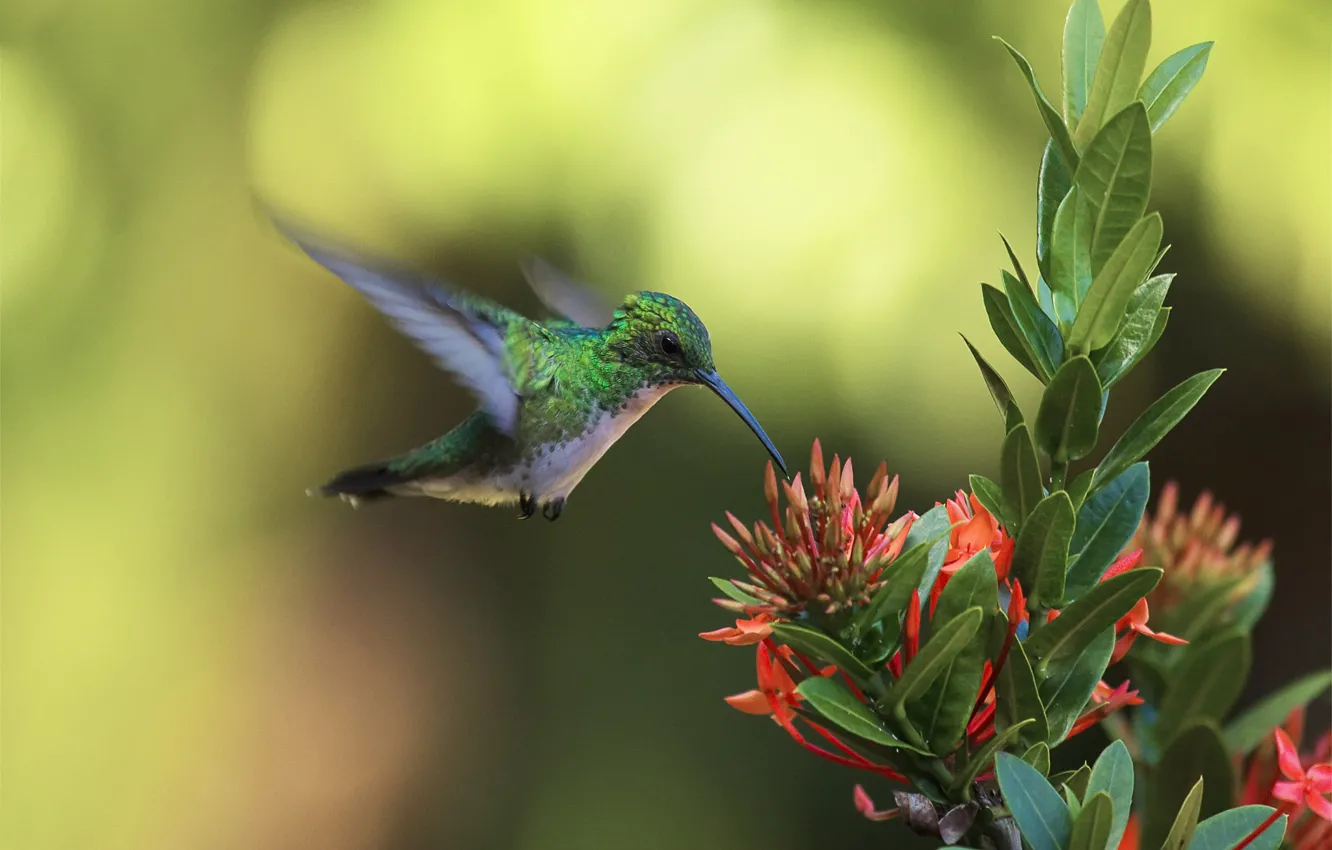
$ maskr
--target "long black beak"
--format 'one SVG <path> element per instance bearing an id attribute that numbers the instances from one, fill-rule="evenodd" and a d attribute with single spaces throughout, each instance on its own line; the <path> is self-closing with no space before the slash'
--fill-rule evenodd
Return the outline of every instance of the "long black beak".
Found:
<path id="1" fill-rule="evenodd" d="M 744 404 L 715 371 L 707 371 L 699 369 L 696 373 L 700 382 L 711 389 L 730 406 L 733 411 L 744 421 L 763 444 L 785 476 L 789 477 L 781 455 L 752 414 Z"/>

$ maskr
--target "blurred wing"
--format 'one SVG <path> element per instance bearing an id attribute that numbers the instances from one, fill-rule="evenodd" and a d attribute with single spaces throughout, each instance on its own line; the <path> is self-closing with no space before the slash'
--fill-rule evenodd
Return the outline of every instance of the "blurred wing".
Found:
<path id="1" fill-rule="evenodd" d="M 514 434 L 519 405 L 519 395 L 505 365 L 504 337 L 495 320 L 508 313 L 497 307 L 485 310 L 463 298 L 451 294 L 423 279 L 389 275 L 366 268 L 352 260 L 286 231 L 288 235 L 313 259 L 356 289 L 441 366 L 458 377 L 477 397 L 481 406 L 499 429 L 510 435 Z"/>
<path id="2" fill-rule="evenodd" d="M 534 257 L 522 263 L 522 271 L 530 286 L 547 307 L 584 327 L 603 328 L 612 320 L 614 308 L 606 304 L 599 295 L 562 273 L 540 258 Z"/>

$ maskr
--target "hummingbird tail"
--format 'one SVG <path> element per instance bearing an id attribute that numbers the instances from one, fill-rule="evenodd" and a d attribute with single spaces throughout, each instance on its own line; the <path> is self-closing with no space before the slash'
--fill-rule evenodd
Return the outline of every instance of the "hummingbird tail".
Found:
<path id="1" fill-rule="evenodd" d="M 393 471 L 388 462 L 380 462 L 350 469 L 340 473 L 316 490 L 320 495 L 352 498 L 358 501 L 370 501 L 393 495 L 388 488 L 404 482 L 402 474 Z"/>

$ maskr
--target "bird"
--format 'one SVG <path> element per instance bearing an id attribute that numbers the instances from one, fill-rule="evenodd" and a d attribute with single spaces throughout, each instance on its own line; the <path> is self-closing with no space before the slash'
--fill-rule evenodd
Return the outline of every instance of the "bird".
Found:
<path id="1" fill-rule="evenodd" d="M 683 386 L 705 386 L 722 399 L 748 426 L 786 476 L 783 457 L 750 411 L 717 372 L 707 328 L 691 308 L 675 296 L 653 291 L 632 292 L 614 309 L 594 292 L 536 256 L 520 263 L 522 273 L 543 304 L 558 317 L 538 322 L 487 299 L 451 288 L 437 280 L 366 260 L 276 219 L 278 229 L 311 259 L 355 289 L 399 330 L 476 396 L 478 409 L 442 436 L 390 458 L 341 471 L 310 493 L 341 498 L 354 506 L 391 497 L 417 496 L 492 506 L 517 506 L 521 520 L 540 512 L 551 522 L 559 518 L 572 491 L 615 442 L 666 393 Z"/>

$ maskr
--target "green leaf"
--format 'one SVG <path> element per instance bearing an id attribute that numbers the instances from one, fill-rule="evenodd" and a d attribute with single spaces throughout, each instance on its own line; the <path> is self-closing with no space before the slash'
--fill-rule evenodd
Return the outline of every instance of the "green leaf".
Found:
<path id="1" fill-rule="evenodd" d="M 919 591 L 922 608 L 927 604 L 929 593 L 934 585 L 947 553 L 949 542 L 947 532 L 951 530 L 952 525 L 945 505 L 937 505 L 917 518 L 908 532 L 904 547 L 913 547 L 926 540 L 934 541 L 929 553 L 928 563 L 923 577 L 917 587 Z"/>
<path id="2" fill-rule="evenodd" d="M 1090 250 L 1095 211 L 1075 185 L 1060 204 L 1056 212 L 1053 226 L 1049 284 L 1052 290 L 1055 309 L 1059 315 L 1075 316 L 1078 305 L 1092 283 L 1091 258 Z"/>
<path id="3" fill-rule="evenodd" d="M 1065 771 L 1053 777 L 1051 781 L 1058 785 L 1062 784 L 1080 800 L 1086 795 L 1091 773 L 1091 766 L 1085 763 L 1076 770 Z"/>
<path id="4" fill-rule="evenodd" d="M 1069 809 L 1070 815 L 1075 823 L 1081 812 L 1082 808 L 1081 800 L 1077 797 L 1071 789 L 1064 785 L 1062 790 L 1063 796 Z"/>
<path id="5" fill-rule="evenodd" d="M 1105 794 L 1113 804 L 1113 815 L 1109 829 L 1109 847 L 1117 847 L 1126 829 L 1133 802 L 1134 776 L 1134 767 L 1132 759 L 1123 741 L 1116 740 L 1102 752 L 1094 764 L 1087 789 L 1087 795 Z"/>
<path id="6" fill-rule="evenodd" d="M 1189 850 L 1231 850 L 1272 815 L 1275 810 L 1271 807 L 1259 805 L 1247 805 L 1225 811 L 1211 817 L 1199 824 L 1189 845 Z M 1280 845 L 1285 833 L 1288 817 L 1284 813 L 1247 846 L 1245 850 L 1274 850 Z"/>
<path id="7" fill-rule="evenodd" d="M 1080 307 L 1068 339 L 1068 347 L 1076 351 L 1090 352 L 1106 346 L 1112 340 L 1134 292 L 1143 281 L 1149 271 L 1162 234 L 1162 222 L 1159 213 L 1153 213 L 1137 222 L 1097 274 Z"/>
<path id="8" fill-rule="evenodd" d="M 1090 273 L 1094 276 L 1100 273 L 1107 260 L 1145 213 L 1150 193 L 1152 176 L 1152 139 L 1145 108 L 1138 102 L 1114 116 L 1091 142 L 1075 175 L 1075 184 L 1093 212 L 1090 233 Z M 1144 262 L 1143 278 L 1149 272 L 1156 258 L 1159 242 L 1152 247 L 1150 260 Z"/>
<path id="9" fill-rule="evenodd" d="M 1117 846 L 1117 839 L 1113 842 L 1109 841 L 1113 828 L 1120 815 L 1109 794 L 1093 791 L 1082 808 L 1075 822 L 1071 833 L 1070 850 L 1106 850 Z M 1122 816 L 1126 820 L 1128 814 L 1126 810 Z"/>
<path id="10" fill-rule="evenodd" d="M 1050 747 L 1043 741 L 1038 741 L 1023 753 L 1022 760 L 1029 764 L 1043 775 L 1048 775 L 1050 767 Z"/>
<path id="11" fill-rule="evenodd" d="M 1088 95 L 1092 85 L 1105 36 L 1105 29 L 1098 3 L 1094 0 L 1075 0 L 1069 10 L 1063 35 L 1062 58 L 1064 84 L 1063 93 L 1063 110 L 1068 126 L 1075 128 L 1086 105 Z"/>
<path id="12" fill-rule="evenodd" d="M 996 728 L 1001 731 L 1018 727 L 1026 720 L 1032 720 L 1032 725 L 1023 731 L 1021 740 L 1028 744 L 1043 742 L 1048 739 L 1048 725 L 1032 668 L 1021 641 L 1012 642 L 1008 657 L 996 680 Z"/>
<path id="13" fill-rule="evenodd" d="M 1203 794 L 1205 780 L 1201 776 L 1194 785 L 1179 808 L 1178 812 L 1167 836 L 1162 845 L 1160 850 L 1184 850 L 1191 840 L 1197 825 Z"/>
<path id="14" fill-rule="evenodd" d="M 1094 366 L 1086 356 L 1078 356 L 1067 361 L 1058 371 L 1043 393 L 1035 424 L 1036 441 L 1042 450 L 1056 462 L 1080 459 L 1095 447 L 1099 426 L 1102 396 L 1102 388 Z"/>
<path id="15" fill-rule="evenodd" d="M 1332 687 L 1332 670 L 1323 670 L 1300 678 L 1267 697 L 1237 717 L 1225 727 L 1224 740 L 1227 750 L 1234 755 L 1247 754 L 1268 738 L 1295 708 L 1306 705 Z"/>
<path id="16" fill-rule="evenodd" d="M 1089 469 L 1077 475 L 1067 487 L 1067 491 L 1074 508 L 1079 510 L 1090 488 L 1094 470 Z"/>
<path id="17" fill-rule="evenodd" d="M 1051 274 L 1049 261 L 1052 248 L 1053 226 L 1058 207 L 1073 186 L 1073 173 L 1058 154 L 1053 152 L 1053 140 L 1046 144 L 1041 162 L 1038 187 L 1037 231 L 1037 257 L 1042 279 L 1049 282 Z"/>
<path id="18" fill-rule="evenodd" d="M 848 689 L 835 679 L 818 676 L 811 676 L 800 683 L 796 689 L 820 715 L 835 725 L 855 736 L 885 747 L 921 751 L 893 735 L 876 715 Z"/>
<path id="19" fill-rule="evenodd" d="M 1040 308 L 1029 288 L 1006 271 L 1001 271 L 1008 299 L 1019 329 L 1026 339 L 1048 381 L 1062 361 L 1064 349 L 1063 341 L 1058 328 Z"/>
<path id="20" fill-rule="evenodd" d="M 934 753 L 941 756 L 951 752 L 965 730 L 982 680 L 986 651 L 984 641 L 974 641 L 955 653 L 927 689 L 907 706 L 909 718 Z M 997 581 L 993 562 L 987 550 L 980 550 L 952 575 L 940 596 L 931 621 L 931 639 L 951 622 L 977 606 L 986 618 L 998 607 Z"/>
<path id="21" fill-rule="evenodd" d="M 966 337 L 961 336 L 970 351 L 980 370 L 987 387 L 1001 414 L 1005 420 L 1005 431 L 1022 421 L 1022 415 L 1010 391 L 1002 377 L 998 373 L 982 356 Z"/>
<path id="22" fill-rule="evenodd" d="M 1138 97 L 1146 106 L 1152 132 L 1156 132 L 1176 110 L 1203 75 L 1213 42 L 1204 42 L 1180 50 L 1163 61 L 1146 79 L 1139 90 Z"/>
<path id="23" fill-rule="evenodd" d="M 1222 373 L 1224 369 L 1213 369 L 1190 377 L 1167 392 L 1143 412 L 1112 447 L 1098 467 L 1092 485 L 1094 490 L 1110 481 L 1141 458 L 1181 421 Z"/>
<path id="24" fill-rule="evenodd" d="M 1017 322 L 1007 296 L 1000 290 L 987 284 L 982 284 L 983 303 L 991 326 L 1000 342 L 1015 360 L 1043 383 L 1049 380 L 1049 375 L 1043 373 L 1037 365 L 1034 352 L 1030 348 Z"/>
<path id="25" fill-rule="evenodd" d="M 1233 624 L 1245 630 L 1252 630 L 1267 608 L 1274 590 L 1274 577 L 1271 563 L 1268 561 L 1263 563 L 1254 571 L 1258 577 L 1254 586 L 1244 598 L 1233 607 L 1232 612 Z"/>
<path id="26" fill-rule="evenodd" d="M 789 645 L 796 650 L 828 663 L 834 664 L 849 675 L 861 688 L 881 695 L 884 689 L 881 679 L 868 667 L 837 641 L 818 630 L 793 623 L 773 623 L 771 627 L 773 635 L 781 642 Z"/>
<path id="27" fill-rule="evenodd" d="M 886 567 L 882 579 L 885 583 L 856 615 L 854 625 L 858 632 L 865 633 L 876 623 L 882 622 L 888 631 L 895 631 L 899 629 L 902 616 L 909 602 L 911 592 L 918 587 L 928 568 L 931 549 L 947 532 L 947 528 L 933 538 L 913 545 L 904 551 Z"/>
<path id="28" fill-rule="evenodd" d="M 709 580 L 720 590 L 731 599 L 747 605 L 759 605 L 763 604 L 761 600 L 746 593 L 734 585 L 730 579 L 714 577 L 709 577 Z"/>
<path id="29" fill-rule="evenodd" d="M 1232 764 L 1214 724 L 1203 720 L 1183 730 L 1163 753 L 1152 775 L 1150 792 L 1146 797 L 1141 847 L 1160 846 L 1167 835 L 1177 811 L 1187 799 L 1185 790 L 1203 779 L 1203 791 L 1198 805 L 1201 818 L 1224 810 L 1232 804 L 1234 790 L 1234 778 Z"/>
<path id="30" fill-rule="evenodd" d="M 1126 571 L 1098 583 L 1062 610 L 1058 618 L 1040 627 L 1024 642 L 1028 653 L 1033 660 L 1038 677 L 1053 660 L 1079 656 L 1104 629 L 1111 628 L 1133 608 L 1135 604 L 1156 586 L 1162 574 L 1161 568 L 1145 567 Z"/>
<path id="31" fill-rule="evenodd" d="M 1001 484 L 1008 507 L 1006 514 L 1020 525 L 1044 496 L 1039 465 L 1030 432 L 1025 424 L 1009 430 L 1002 447 L 1001 464 Z M 1011 534 L 1017 529 L 1010 529 Z"/>
<path id="32" fill-rule="evenodd" d="M 1016 541 L 1012 562 L 1012 571 L 1029 594 L 1029 605 L 1052 607 L 1062 600 L 1069 545 L 1074 529 L 1075 513 L 1067 493 L 1058 490 L 1041 500 L 1023 525 Z"/>
<path id="33" fill-rule="evenodd" d="M 1000 525 L 1007 527 L 1009 523 L 1006 518 L 1006 507 L 1000 485 L 992 480 L 980 475 L 973 474 L 968 477 L 971 491 L 982 505 L 999 521 Z"/>
<path id="34" fill-rule="evenodd" d="M 1093 637 L 1091 644 L 1079 655 L 1053 659 L 1038 690 L 1046 709 L 1049 745 L 1055 746 L 1066 738 L 1073 725 L 1083 712 L 1097 684 L 1104 675 L 1114 648 L 1115 638 L 1113 627 L 1108 627 Z"/>
<path id="35" fill-rule="evenodd" d="M 1017 725 L 999 732 L 982 746 L 966 763 L 965 767 L 958 772 L 953 787 L 955 793 L 959 793 L 966 789 L 975 778 L 994 757 L 996 753 L 1017 737 L 1026 725 L 1036 722 L 1028 718 Z"/>
<path id="36" fill-rule="evenodd" d="M 1007 753 L 999 753 L 996 757 L 996 775 L 1005 801 L 1025 840 L 1032 850 L 1067 850 L 1072 826 L 1067 806 L 1053 787 L 1037 770 L 1020 759 Z"/>
<path id="37" fill-rule="evenodd" d="M 1151 14 L 1148 0 L 1129 0 L 1114 21 L 1105 39 L 1086 106 L 1078 123 L 1075 138 L 1077 146 L 1084 149 L 1096 134 L 1106 117 L 1114 115 L 1134 101 L 1144 71 L 1151 38 Z"/>
<path id="38" fill-rule="evenodd" d="M 994 37 L 1006 48 L 1026 78 L 1036 100 L 1038 109 L 1054 143 L 1055 148 L 1071 172 L 1078 166 L 1078 156 L 1068 129 L 1059 113 L 1051 104 L 1042 91 L 1030 64 L 1022 54 L 998 36 Z"/>
<path id="39" fill-rule="evenodd" d="M 1013 272 L 1024 287 L 1030 290 L 1031 286 L 1030 282 L 1010 243 L 1004 235 L 1000 233 L 1000 237 L 1013 268 Z"/>
<path id="40" fill-rule="evenodd" d="M 890 713 L 902 720 L 906 720 L 906 706 L 913 699 L 924 693 L 936 679 L 946 671 L 953 660 L 976 636 L 984 619 L 984 611 L 978 606 L 967 610 L 938 629 L 920 649 L 917 655 L 906 667 L 901 678 L 894 684 L 888 695 L 885 706 Z"/>
<path id="41" fill-rule="evenodd" d="M 1156 327 L 1164 299 L 1174 278 L 1173 274 L 1154 276 L 1136 290 L 1127 305 L 1127 317 L 1109 344 L 1095 353 L 1091 358 L 1103 387 L 1108 389 L 1135 366 L 1146 354 L 1159 336 Z"/>
<path id="42" fill-rule="evenodd" d="M 1074 599 L 1094 586 L 1132 538 L 1143 516 L 1150 493 L 1150 478 L 1147 462 L 1141 462 L 1126 470 L 1098 492 L 1094 492 L 1079 508 L 1074 534 L 1070 546 L 1071 556 L 1066 580 L 1065 599 Z"/>

